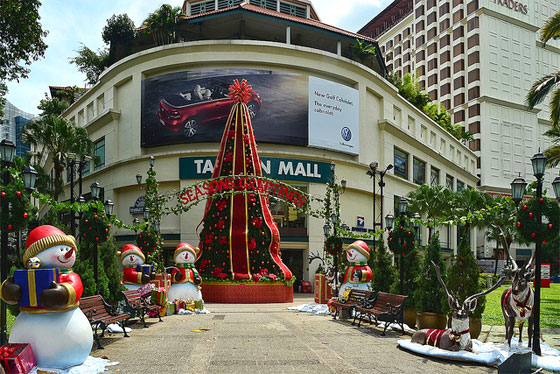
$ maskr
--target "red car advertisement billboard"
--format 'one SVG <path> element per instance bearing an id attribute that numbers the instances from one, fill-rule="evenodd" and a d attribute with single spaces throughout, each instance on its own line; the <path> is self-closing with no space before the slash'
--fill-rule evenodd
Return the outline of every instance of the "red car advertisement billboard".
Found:
<path id="1" fill-rule="evenodd" d="M 227 95 L 229 86 L 236 79 L 246 79 L 253 88 L 253 92 L 247 105 L 251 116 L 256 140 L 262 142 L 308 146 L 308 76 L 280 72 L 248 69 L 214 69 L 187 71 L 165 74 L 145 79 L 142 83 L 141 141 L 143 147 L 149 147 L 172 144 L 208 142 L 219 142 L 233 102 Z"/>

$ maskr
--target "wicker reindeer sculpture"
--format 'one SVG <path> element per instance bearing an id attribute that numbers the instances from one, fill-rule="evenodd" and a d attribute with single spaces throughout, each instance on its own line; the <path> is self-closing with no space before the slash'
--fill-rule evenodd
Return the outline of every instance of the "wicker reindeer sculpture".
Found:
<path id="1" fill-rule="evenodd" d="M 424 329 L 416 331 L 412 336 L 411 341 L 415 343 L 430 345 L 446 350 L 453 351 L 463 350 L 472 351 L 472 346 L 469 325 L 469 312 L 473 311 L 477 305 L 477 298 L 490 293 L 499 287 L 505 278 L 503 277 L 492 287 L 485 291 L 470 296 L 466 298 L 461 306 L 458 300 L 454 294 L 448 290 L 441 277 L 439 266 L 432 262 L 439 281 L 448 297 L 448 304 L 453 311 L 450 329 L 443 330 L 437 329 Z"/>
<path id="2" fill-rule="evenodd" d="M 534 273 L 533 266 L 535 253 L 533 253 L 528 263 L 520 269 L 510 254 L 506 240 L 503 240 L 507 254 L 512 265 L 512 269 L 504 269 L 504 272 L 511 272 L 512 278 L 512 286 L 505 290 L 502 295 L 501 304 L 503 314 L 505 322 L 506 337 L 506 341 L 508 348 L 510 346 L 516 320 L 520 320 L 519 327 L 519 339 L 518 344 L 522 344 L 522 331 L 524 322 L 528 319 L 528 347 L 531 348 L 534 322 L 534 317 L 532 312 L 534 301 L 534 293 L 529 283 Z"/>

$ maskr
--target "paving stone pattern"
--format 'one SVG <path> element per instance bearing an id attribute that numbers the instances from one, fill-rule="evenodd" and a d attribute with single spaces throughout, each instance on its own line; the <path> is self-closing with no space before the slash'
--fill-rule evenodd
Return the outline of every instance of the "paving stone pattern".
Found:
<path id="1" fill-rule="evenodd" d="M 330 316 L 320 316 L 286 310 L 288 306 L 310 303 L 312 299 L 308 295 L 296 297 L 293 304 L 206 304 L 212 314 L 202 315 L 174 315 L 163 318 L 164 322 L 159 322 L 154 318 L 148 319 L 150 328 L 144 328 L 138 323 L 131 326 L 130 338 L 123 338 L 121 334 L 114 334 L 101 340 L 106 349 L 93 351 L 92 356 L 105 357 L 120 364 L 108 368 L 108 373 L 253 373 L 424 373 L 496 373 L 494 368 L 427 358 L 399 349 L 395 343 L 402 335 L 390 332 L 385 336 L 381 336 L 382 329 L 371 327 L 367 324 L 358 329 L 347 321 L 332 320 Z"/>

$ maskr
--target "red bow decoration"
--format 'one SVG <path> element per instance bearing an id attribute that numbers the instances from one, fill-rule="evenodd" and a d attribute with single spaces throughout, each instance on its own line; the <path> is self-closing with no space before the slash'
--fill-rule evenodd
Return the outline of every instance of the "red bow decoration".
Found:
<path id="1" fill-rule="evenodd" d="M 240 102 L 247 103 L 251 97 L 252 86 L 247 84 L 247 80 L 243 79 L 240 84 L 236 78 L 233 84 L 229 86 L 229 90 L 228 97 L 236 102 Z"/>
<path id="2" fill-rule="evenodd" d="M 13 356 L 13 355 L 19 344 L 15 345 L 3 346 L 0 348 L 0 359 L 5 359 Z"/>

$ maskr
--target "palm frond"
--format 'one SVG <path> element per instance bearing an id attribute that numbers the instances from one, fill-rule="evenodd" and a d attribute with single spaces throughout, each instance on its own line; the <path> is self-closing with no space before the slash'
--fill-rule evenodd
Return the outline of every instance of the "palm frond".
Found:
<path id="1" fill-rule="evenodd" d="M 545 154 L 547 158 L 547 165 L 549 168 L 556 167 L 559 163 L 560 165 L 560 145 L 554 145 L 545 150 Z"/>
<path id="2" fill-rule="evenodd" d="M 540 39 L 545 45 L 550 39 L 560 37 L 560 11 L 546 21 L 541 31 L 540 35 Z"/>
<path id="3" fill-rule="evenodd" d="M 535 82 L 527 94 L 526 101 L 530 109 L 532 109 L 537 105 L 542 102 L 547 95 L 551 90 L 560 80 L 560 72 L 556 72 L 544 76 Z"/>
<path id="4" fill-rule="evenodd" d="M 550 108 L 551 112 L 550 117 L 552 123 L 552 127 L 557 129 L 559 128 L 560 120 L 560 90 L 555 90 L 552 94 L 550 101 Z"/>

